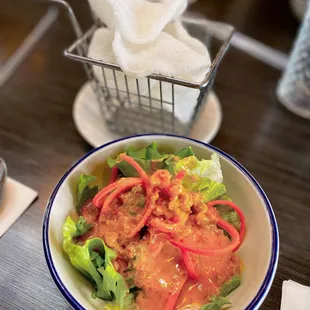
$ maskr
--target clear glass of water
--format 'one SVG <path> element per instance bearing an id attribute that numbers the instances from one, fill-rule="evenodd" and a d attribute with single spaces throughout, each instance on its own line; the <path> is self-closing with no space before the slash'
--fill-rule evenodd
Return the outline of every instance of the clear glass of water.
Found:
<path id="1" fill-rule="evenodd" d="M 310 2 L 309 0 L 308 8 L 296 39 L 294 43 L 290 58 L 282 77 L 279 82 L 277 89 L 277 97 L 284 106 L 296 114 L 305 118 L 310 118 Z"/>

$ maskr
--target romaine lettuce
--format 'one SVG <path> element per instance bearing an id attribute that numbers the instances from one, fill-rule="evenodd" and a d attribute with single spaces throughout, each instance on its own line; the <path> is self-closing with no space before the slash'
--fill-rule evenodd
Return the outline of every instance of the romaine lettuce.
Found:
<path id="1" fill-rule="evenodd" d="M 156 169 L 167 169 L 170 173 L 175 174 L 181 170 L 185 170 L 187 174 L 183 181 L 183 184 L 187 189 L 201 192 L 204 198 L 204 203 L 215 199 L 226 192 L 226 188 L 222 183 L 223 177 L 219 160 L 219 156 L 216 154 L 212 154 L 210 160 L 198 160 L 194 155 L 194 153 L 191 147 L 184 148 L 175 154 L 164 154 L 159 152 L 155 142 L 144 148 L 136 150 L 132 148 L 127 149 L 126 154 L 134 159 L 146 172 L 150 172 L 154 167 L 155 164 Z M 109 158 L 107 162 L 110 168 L 117 166 L 125 177 L 138 176 L 134 168 L 126 162 L 117 157 L 116 159 Z"/>
<path id="2" fill-rule="evenodd" d="M 82 235 L 89 231 L 92 227 L 92 224 L 90 224 L 85 220 L 83 216 L 79 216 L 79 218 L 76 224 L 76 232 L 74 236 L 72 237 L 77 237 Z"/>
<path id="3" fill-rule="evenodd" d="M 213 153 L 210 160 L 198 160 L 194 155 L 185 158 L 176 162 L 175 163 L 175 167 L 176 171 L 180 171 L 182 168 L 192 175 L 195 175 L 201 178 L 207 178 L 218 183 L 223 183 L 223 177 L 218 155 Z"/>
<path id="4" fill-rule="evenodd" d="M 228 305 L 232 304 L 231 303 L 226 297 L 222 297 L 218 296 L 218 297 L 211 298 L 211 302 L 201 307 L 200 310 L 220 310 L 223 306 Z"/>
<path id="5" fill-rule="evenodd" d="M 188 189 L 194 191 L 198 191 L 202 193 L 205 202 L 211 201 L 215 199 L 226 192 L 226 188 L 222 183 L 223 177 L 219 160 L 219 156 L 216 154 L 212 154 L 210 160 L 197 160 L 191 147 L 184 148 L 175 154 L 164 154 L 159 152 L 155 142 L 144 148 L 136 150 L 132 148 L 127 149 L 126 154 L 134 159 L 146 172 L 150 172 L 154 167 L 157 169 L 167 169 L 171 174 L 175 174 L 181 170 L 185 170 L 187 174 L 183 181 L 183 185 Z M 117 157 L 116 159 L 109 158 L 107 162 L 110 168 L 117 166 L 125 177 L 139 176 L 138 175 L 134 168 L 126 162 Z"/>
<path id="6" fill-rule="evenodd" d="M 189 156 L 194 155 L 192 148 L 188 147 L 181 150 L 175 154 L 167 154 L 158 152 L 157 144 L 154 142 L 144 148 L 138 149 L 131 148 L 131 147 L 127 149 L 126 154 L 131 157 L 147 172 L 149 172 L 155 169 L 169 169 L 169 163 L 174 162 L 176 157 L 183 159 Z M 136 170 L 130 165 L 126 162 L 117 157 L 116 159 L 108 158 L 107 162 L 110 168 L 117 166 L 125 177 L 133 177 L 138 176 Z"/>
<path id="7" fill-rule="evenodd" d="M 224 220 L 228 222 L 238 230 L 240 230 L 241 223 L 238 214 L 230 207 L 226 205 L 217 205 L 215 207 L 219 213 L 219 214 Z M 220 200 L 222 200 L 233 201 L 225 194 L 217 198 Z"/>
<path id="8" fill-rule="evenodd" d="M 241 279 L 239 275 L 235 275 L 221 287 L 220 291 L 219 296 L 215 297 L 211 297 L 210 300 L 211 302 L 203 306 L 200 310 L 220 310 L 224 305 L 228 305 L 232 303 L 225 297 L 227 296 L 240 285 L 241 281 Z"/>
<path id="9" fill-rule="evenodd" d="M 225 297 L 227 296 L 240 285 L 241 281 L 240 275 L 236 275 L 234 276 L 222 286 L 220 292 L 220 296 Z"/>
<path id="10" fill-rule="evenodd" d="M 111 261 L 117 256 L 115 252 L 106 246 L 102 239 L 96 238 L 89 239 L 82 245 L 75 244 L 73 239 L 77 231 L 76 225 L 72 219 L 69 216 L 63 226 L 63 247 L 69 258 L 73 266 L 79 270 L 83 274 L 93 283 L 96 291 L 95 296 L 103 299 L 112 301 L 113 299 L 119 306 L 121 310 L 124 305 L 124 299 L 129 293 L 129 291 L 122 276 L 116 272 Z"/>
<path id="11" fill-rule="evenodd" d="M 79 213 L 81 209 L 84 204 L 87 200 L 92 198 L 97 194 L 98 190 L 98 186 L 96 185 L 90 185 L 90 183 L 97 179 L 95 178 L 97 177 L 89 175 L 81 174 L 79 180 L 77 195 L 77 201 L 76 208 Z"/>
<path id="12" fill-rule="evenodd" d="M 144 148 L 136 150 L 132 148 L 128 148 L 126 154 L 134 159 L 142 168 L 144 171 L 149 172 L 153 167 L 152 162 L 156 164 L 156 169 L 161 169 L 165 167 L 165 163 L 164 162 L 170 155 L 160 153 L 157 148 L 157 144 L 155 142 Z M 137 172 L 131 165 L 117 157 L 116 159 L 108 158 L 107 162 L 110 168 L 117 166 L 125 177 L 134 177 L 138 176 Z"/>
<path id="13" fill-rule="evenodd" d="M 194 154 L 194 153 L 191 147 L 190 146 L 186 148 L 184 148 L 175 154 L 177 156 L 182 159 L 187 158 L 185 157 L 193 156 Z"/>
<path id="14" fill-rule="evenodd" d="M 203 160 L 199 161 L 195 156 L 190 156 L 180 160 L 176 161 L 171 161 L 168 163 L 169 171 L 173 171 L 176 173 L 182 170 L 186 171 L 187 175 L 183 180 L 183 186 L 188 189 L 194 191 L 198 191 L 202 194 L 204 202 L 208 202 L 217 198 L 222 195 L 226 192 L 226 187 L 222 184 L 223 178 L 218 154 L 212 154 L 210 160 Z"/>

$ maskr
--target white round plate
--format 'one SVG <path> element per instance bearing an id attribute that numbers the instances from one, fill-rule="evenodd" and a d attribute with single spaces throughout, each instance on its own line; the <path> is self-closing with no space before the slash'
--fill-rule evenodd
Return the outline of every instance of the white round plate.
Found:
<path id="1" fill-rule="evenodd" d="M 108 128 L 103 118 L 102 119 L 100 108 L 95 94 L 89 81 L 82 86 L 75 99 L 73 109 L 73 118 L 77 129 L 81 135 L 88 143 L 94 147 L 97 147 L 114 140 L 119 139 L 121 135 L 111 132 Z M 211 142 L 219 130 L 222 120 L 222 112 L 219 100 L 215 93 L 211 91 L 208 97 L 206 97 L 207 103 L 203 105 L 203 109 L 200 113 L 199 117 L 193 127 L 190 137 L 201 141 L 207 143 Z"/>

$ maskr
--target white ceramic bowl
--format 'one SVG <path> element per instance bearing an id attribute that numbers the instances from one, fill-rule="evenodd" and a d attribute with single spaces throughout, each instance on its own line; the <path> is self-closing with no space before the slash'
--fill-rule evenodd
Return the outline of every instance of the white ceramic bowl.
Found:
<path id="1" fill-rule="evenodd" d="M 220 156 L 225 184 L 229 195 L 243 210 L 247 225 L 245 240 L 238 252 L 244 264 L 244 271 L 242 275 L 242 285 L 229 295 L 232 305 L 231 310 L 258 309 L 267 295 L 273 280 L 277 267 L 279 251 L 279 240 L 277 224 L 274 213 L 266 195 L 258 183 L 245 168 L 228 155 L 212 146 L 187 138 L 168 135 L 142 135 L 121 139 L 104 145 L 88 153 L 73 165 L 64 175 L 56 186 L 49 200 L 44 217 L 43 230 L 43 241 L 44 251 L 48 267 L 59 290 L 74 309 L 103 309 L 104 301 L 92 298 L 92 287 L 69 262 L 62 250 L 62 226 L 67 216 L 75 211 L 72 189 L 81 173 L 90 173 L 99 164 L 105 162 L 108 157 L 125 150 L 128 146 L 145 146 L 156 140 L 159 147 L 178 150 L 184 147 L 191 146 L 198 157 L 203 158 L 209 158 L 210 154 L 214 152 Z"/>

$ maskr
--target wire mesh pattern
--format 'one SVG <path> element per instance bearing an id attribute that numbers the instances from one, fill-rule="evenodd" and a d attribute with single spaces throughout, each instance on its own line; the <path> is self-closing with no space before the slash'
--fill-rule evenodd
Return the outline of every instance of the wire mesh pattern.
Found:
<path id="1" fill-rule="evenodd" d="M 188 130 L 188 126 L 179 121 L 175 116 L 174 84 L 170 84 L 171 90 L 171 101 L 163 100 L 162 89 L 162 81 L 155 81 L 159 84 L 160 94 L 160 99 L 152 97 L 151 83 L 150 78 L 147 78 L 147 94 L 143 95 L 140 90 L 140 82 L 136 78 L 135 89 L 129 89 L 128 78 L 124 73 L 123 75 L 126 87 L 126 90 L 120 90 L 118 86 L 119 79 L 113 69 L 102 68 L 104 84 L 100 83 L 94 76 L 91 81 L 101 109 L 102 114 L 110 130 L 122 134 L 151 133 L 151 132 L 164 133 L 174 133 L 183 134 Z M 114 77 L 114 87 L 107 86 L 106 71 L 111 70 Z"/>
<path id="2" fill-rule="evenodd" d="M 64 52 L 65 56 L 76 61 L 82 62 L 88 79 L 91 83 L 99 103 L 103 119 L 111 131 L 124 135 L 128 135 L 146 133 L 171 133 L 183 135 L 188 135 L 198 115 L 206 94 L 212 85 L 219 65 L 228 48 L 233 32 L 233 28 L 227 25 L 227 33 L 224 39 L 221 37 L 221 46 L 212 64 L 210 69 L 202 83 L 194 83 L 171 77 L 153 74 L 143 79 L 135 79 L 125 75 L 117 64 L 108 63 L 98 59 L 94 59 L 87 56 L 88 48 L 94 33 L 101 25 L 94 17 L 94 25 L 84 33 L 82 31 L 71 8 L 67 2 L 60 0 L 51 0 L 63 5 L 67 10 L 78 39 Z M 182 88 L 183 90 L 190 89 L 197 89 L 197 102 L 194 109 L 187 112 L 191 114 L 188 122 L 181 121 L 176 115 L 176 108 L 179 104 L 175 93 Z M 206 27 L 200 27 L 199 30 L 203 35 L 203 39 L 211 37 Z M 96 67 L 101 69 L 101 75 L 99 80 L 98 74 L 93 74 Z M 154 90 L 155 86 L 157 90 L 155 94 Z"/>

